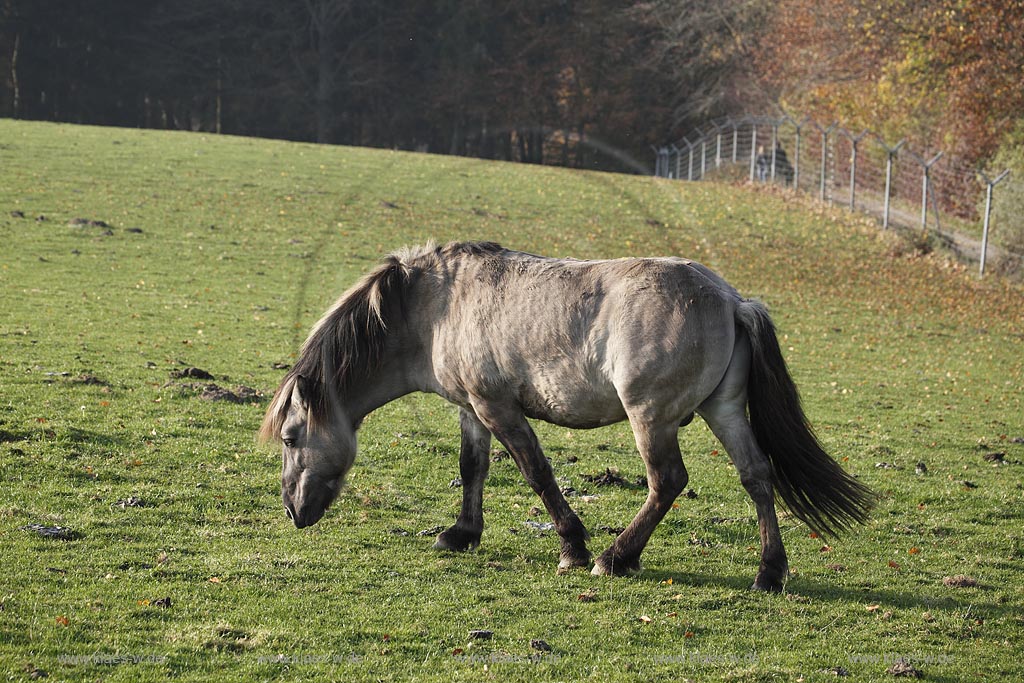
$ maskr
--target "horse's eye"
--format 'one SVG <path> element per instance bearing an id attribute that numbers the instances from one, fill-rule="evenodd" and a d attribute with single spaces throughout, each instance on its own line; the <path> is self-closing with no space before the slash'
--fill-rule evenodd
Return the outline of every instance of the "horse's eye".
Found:
<path id="1" fill-rule="evenodd" d="M 290 448 L 294 447 L 295 443 L 295 439 L 285 439 L 284 438 L 283 443 L 285 447 Z"/>

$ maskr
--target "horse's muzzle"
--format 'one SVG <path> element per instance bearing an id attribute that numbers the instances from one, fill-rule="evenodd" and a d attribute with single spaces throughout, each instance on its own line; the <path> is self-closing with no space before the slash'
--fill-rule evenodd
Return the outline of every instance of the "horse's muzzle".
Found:
<path id="1" fill-rule="evenodd" d="M 294 524 L 296 528 L 300 529 L 311 526 L 321 519 L 326 511 L 325 509 L 304 512 L 300 510 L 296 510 L 293 505 L 287 504 L 284 509 L 289 518 Z"/>

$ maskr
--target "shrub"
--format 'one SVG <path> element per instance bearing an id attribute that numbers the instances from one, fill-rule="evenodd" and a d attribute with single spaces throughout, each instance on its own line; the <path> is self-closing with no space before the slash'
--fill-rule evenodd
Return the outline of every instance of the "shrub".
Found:
<path id="1" fill-rule="evenodd" d="M 1007 249 L 1020 254 L 1024 254 L 1024 120 L 1020 120 L 1011 135 L 1009 134 L 990 164 L 989 178 L 1005 169 L 1010 169 L 1010 176 L 1001 182 L 994 190 L 991 223 L 990 227 L 992 240 Z M 984 208 L 984 194 L 979 205 L 979 214 L 983 216 Z"/>

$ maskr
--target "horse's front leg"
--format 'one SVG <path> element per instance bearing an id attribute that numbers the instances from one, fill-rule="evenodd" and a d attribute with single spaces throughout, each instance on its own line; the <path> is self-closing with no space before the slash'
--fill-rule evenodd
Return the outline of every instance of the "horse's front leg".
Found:
<path id="1" fill-rule="evenodd" d="M 508 450 L 529 485 L 539 495 L 551 517 L 561 540 L 559 568 L 560 573 L 574 567 L 585 567 L 589 565 L 591 556 L 586 544 L 589 535 L 579 518 L 569 505 L 557 484 L 550 466 L 544 455 L 534 432 L 523 414 L 515 407 L 479 401 L 473 403 L 477 416 Z"/>
<path id="2" fill-rule="evenodd" d="M 472 412 L 463 408 L 460 412 L 461 445 L 460 452 L 460 471 L 463 495 L 462 508 L 455 524 L 437 536 L 434 549 L 462 551 L 473 549 L 479 545 L 483 529 L 482 496 L 484 483 L 488 473 L 491 434 Z"/>

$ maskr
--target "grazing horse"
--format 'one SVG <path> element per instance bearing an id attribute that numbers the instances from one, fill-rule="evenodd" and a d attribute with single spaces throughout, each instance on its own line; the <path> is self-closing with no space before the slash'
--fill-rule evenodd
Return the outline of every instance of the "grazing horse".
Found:
<path id="1" fill-rule="evenodd" d="M 541 498 L 561 539 L 559 570 L 589 566 L 588 533 L 562 494 L 527 417 L 571 428 L 595 428 L 628 419 L 646 467 L 649 494 L 634 520 L 594 562 L 593 574 L 623 575 L 640 571 L 640 555 L 654 530 L 688 482 L 677 439 L 679 428 L 699 413 L 725 447 L 756 507 L 762 551 L 753 589 L 779 591 L 789 570 L 774 506 L 775 495 L 815 532 L 832 534 L 866 518 L 874 495 L 825 454 L 808 425 L 764 305 L 743 298 L 717 274 L 696 262 L 675 258 L 629 258 L 599 261 L 547 258 L 509 250 L 492 243 L 456 243 L 401 251 L 391 255 L 342 296 L 316 324 L 274 396 L 260 430 L 262 439 L 283 443 L 282 499 L 289 517 L 299 529 L 316 523 L 337 495 L 356 454 L 356 432 L 365 414 L 414 390 L 437 394 L 460 407 L 462 506 L 456 523 L 438 535 L 435 548 L 459 551 L 477 547 L 483 530 L 482 497 L 492 434 L 505 446 L 530 486 Z"/>

